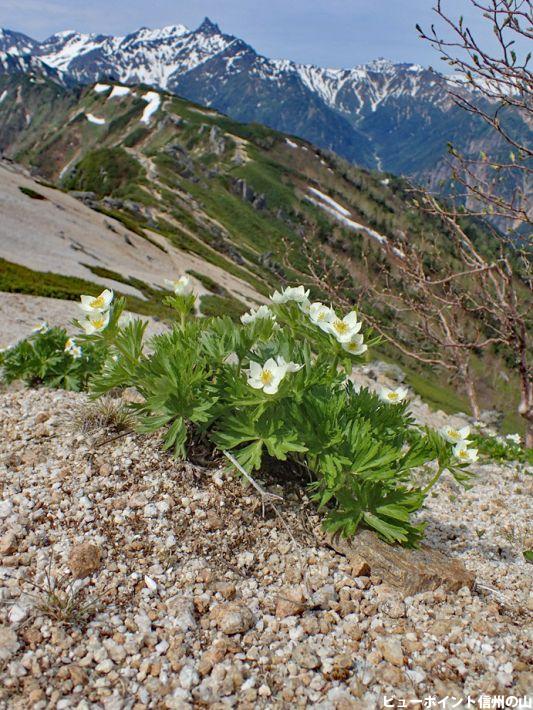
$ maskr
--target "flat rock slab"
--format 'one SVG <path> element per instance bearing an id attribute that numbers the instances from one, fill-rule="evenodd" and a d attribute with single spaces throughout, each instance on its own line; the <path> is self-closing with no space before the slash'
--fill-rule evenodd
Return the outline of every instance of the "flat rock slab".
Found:
<path id="1" fill-rule="evenodd" d="M 325 543 L 337 552 L 347 557 L 351 563 L 354 576 L 369 575 L 379 576 L 391 586 L 399 589 L 407 596 L 421 592 L 434 590 L 441 586 L 450 591 L 456 591 L 464 587 L 473 588 L 475 581 L 475 575 L 465 568 L 461 562 L 447 556 L 441 552 L 423 545 L 418 549 L 408 549 L 387 544 L 371 531 L 363 530 L 350 540 L 336 535 L 327 535 Z"/>

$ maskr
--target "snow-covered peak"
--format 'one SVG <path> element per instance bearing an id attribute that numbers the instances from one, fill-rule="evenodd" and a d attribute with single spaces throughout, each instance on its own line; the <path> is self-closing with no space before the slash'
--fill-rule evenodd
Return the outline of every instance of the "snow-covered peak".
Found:
<path id="1" fill-rule="evenodd" d="M 364 65 L 363 66 L 367 71 L 385 73 L 392 73 L 396 71 L 396 65 L 389 60 L 384 58 L 379 58 Z"/>
<path id="2" fill-rule="evenodd" d="M 125 41 L 147 42 L 148 43 L 159 42 L 177 38 L 189 33 L 190 30 L 184 25 L 171 25 L 158 29 L 152 29 L 144 27 L 131 34 L 124 38 L 115 38 Z"/>

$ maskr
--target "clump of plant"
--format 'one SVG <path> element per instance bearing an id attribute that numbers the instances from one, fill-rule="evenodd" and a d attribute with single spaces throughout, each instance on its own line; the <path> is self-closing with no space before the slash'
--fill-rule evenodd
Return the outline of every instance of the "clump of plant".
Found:
<path id="1" fill-rule="evenodd" d="M 34 591 L 28 594 L 34 599 L 36 611 L 59 623 L 69 626 L 84 626 L 97 613 L 100 599 L 96 596 L 89 597 L 85 588 L 81 585 L 79 580 L 73 580 L 67 575 L 57 575 L 53 574 L 50 563 L 45 571 L 43 580 L 40 584 L 27 579 Z"/>
<path id="2" fill-rule="evenodd" d="M 85 433 L 95 432 L 103 430 L 112 431 L 118 433 L 124 432 L 132 429 L 135 421 L 132 413 L 124 402 L 119 399 L 109 396 L 105 396 L 95 400 L 85 403 L 76 410 L 73 415 L 71 421 L 73 430 Z"/>
<path id="3" fill-rule="evenodd" d="M 349 377 L 355 364 L 361 363 L 368 347 L 376 341 L 364 331 L 355 311 L 341 316 L 327 305 L 310 302 L 304 287 L 288 288 L 272 296 L 271 303 L 243 315 L 239 324 L 227 317 L 194 318 L 195 299 L 186 276 L 170 284 L 175 292 L 166 302 L 177 310 L 177 322 L 170 332 L 152 338 L 147 348 L 144 338 L 145 324 L 137 319 L 117 330 L 101 373 L 93 378 L 92 389 L 99 396 L 116 388 L 134 387 L 141 400 L 131 404 L 141 432 L 163 432 L 164 447 L 182 459 L 199 443 L 208 442 L 216 451 L 229 453 L 250 474 L 273 462 L 283 462 L 283 468 L 305 469 L 311 478 L 310 491 L 318 506 L 326 512 L 325 525 L 329 531 L 352 536 L 361 525 L 372 529 L 389 542 L 415 546 L 423 535 L 424 523 L 413 521 L 413 516 L 422 506 L 427 495 L 446 469 L 462 482 L 468 477 L 467 467 L 478 455 L 468 444 L 468 430 L 437 432 L 415 426 L 407 411 L 406 390 L 383 390 L 378 394 L 356 387 Z M 414 472 L 428 464 L 432 471 L 425 485 L 417 483 Z"/>
<path id="4" fill-rule="evenodd" d="M 481 456 L 487 460 L 501 462 L 516 462 L 533 464 L 533 450 L 523 448 L 520 434 L 509 434 L 505 437 L 501 436 L 493 436 L 482 434 L 475 434 L 473 438 Z"/>
<path id="5" fill-rule="evenodd" d="M 79 391 L 87 388 L 89 378 L 100 371 L 108 354 L 110 344 L 118 328 L 118 321 L 124 307 L 124 299 L 118 299 L 113 305 L 113 293 L 105 289 L 98 297 L 82 296 L 80 306 L 84 314 L 83 319 L 73 321 L 80 329 L 80 334 L 70 338 L 65 329 L 57 327 L 50 327 L 45 321 L 38 325 L 29 337 L 0 352 L 0 378 L 8 384 L 16 380 L 20 380 L 31 386 L 43 385 L 48 387 Z"/>

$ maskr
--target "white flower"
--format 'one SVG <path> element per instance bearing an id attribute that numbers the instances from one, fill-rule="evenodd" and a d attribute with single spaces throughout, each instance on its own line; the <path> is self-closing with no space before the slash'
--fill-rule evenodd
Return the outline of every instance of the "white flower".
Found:
<path id="1" fill-rule="evenodd" d="M 79 305 L 82 310 L 90 314 L 105 313 L 109 308 L 113 299 L 113 291 L 106 289 L 97 297 L 82 295 L 80 298 L 81 302 Z"/>
<path id="2" fill-rule="evenodd" d="M 507 440 L 519 445 L 521 444 L 521 438 L 519 434 L 517 433 L 513 433 L 515 434 L 508 434 L 506 437 Z"/>
<path id="3" fill-rule="evenodd" d="M 274 303 L 285 303 L 289 301 L 295 301 L 299 303 L 304 303 L 308 300 L 309 290 L 306 291 L 302 285 L 297 287 L 288 287 L 281 291 L 282 292 L 275 291 L 271 298 Z"/>
<path id="4" fill-rule="evenodd" d="M 273 358 L 269 358 L 262 367 L 258 362 L 251 361 L 247 380 L 249 385 L 255 389 L 261 389 L 267 394 L 274 394 L 278 391 L 279 385 L 286 373 L 286 364 L 280 366 Z"/>
<path id="5" fill-rule="evenodd" d="M 192 292 L 193 288 L 192 283 L 190 279 L 186 274 L 175 280 L 171 280 L 165 279 L 165 285 L 171 289 L 177 295 L 184 296 L 188 295 Z"/>
<path id="6" fill-rule="evenodd" d="M 88 335 L 104 330 L 108 325 L 110 316 L 108 310 L 107 312 L 101 313 L 89 314 L 85 320 L 80 323 L 82 327 Z"/>
<path id="7" fill-rule="evenodd" d="M 267 318 L 275 319 L 275 317 L 271 310 L 265 305 L 261 305 L 259 308 L 255 309 L 252 308 L 249 312 L 242 315 L 240 319 L 243 324 L 248 324 L 253 322 L 259 319 L 269 319 Z"/>
<path id="8" fill-rule="evenodd" d="M 406 397 L 408 393 L 408 388 L 400 387 L 395 390 L 390 389 L 386 387 L 382 387 L 378 397 L 383 401 L 393 404 L 401 403 Z"/>
<path id="9" fill-rule="evenodd" d="M 284 374 L 289 373 L 294 373 L 300 371 L 304 367 L 302 364 L 298 364 L 294 362 L 286 362 L 283 356 L 277 356 L 276 360 L 278 367 L 284 370 Z"/>
<path id="10" fill-rule="evenodd" d="M 453 427 L 448 425 L 443 427 L 441 431 L 442 434 L 447 441 L 453 444 L 457 444 L 459 442 L 463 442 L 468 439 L 470 432 L 470 427 L 466 426 L 460 429 L 456 429 Z"/>
<path id="11" fill-rule="evenodd" d="M 45 333 L 49 330 L 49 326 L 47 322 L 43 321 L 32 329 L 32 333 Z"/>
<path id="12" fill-rule="evenodd" d="M 331 323 L 336 317 L 335 311 L 331 308 L 319 302 L 315 302 L 309 305 L 309 317 L 312 323 L 316 325 L 324 331 L 328 331 L 329 323 Z"/>
<path id="13" fill-rule="evenodd" d="M 79 346 L 77 346 L 75 340 L 71 338 L 68 338 L 65 344 L 64 351 L 69 354 L 75 359 L 79 359 L 82 355 L 82 348 Z"/>
<path id="14" fill-rule="evenodd" d="M 368 350 L 368 346 L 363 342 L 364 338 L 363 334 L 355 334 L 350 341 L 342 345 L 343 349 L 353 355 L 360 355 L 364 353 Z"/>
<path id="15" fill-rule="evenodd" d="M 347 343 L 360 331 L 362 324 L 357 321 L 357 315 L 355 311 L 352 311 L 343 318 L 341 319 L 336 316 L 327 324 L 327 332 L 332 333 L 340 344 Z"/>
<path id="16" fill-rule="evenodd" d="M 453 453 L 456 458 L 465 463 L 472 463 L 478 460 L 478 449 L 468 449 L 468 441 L 459 441 L 453 449 Z"/>

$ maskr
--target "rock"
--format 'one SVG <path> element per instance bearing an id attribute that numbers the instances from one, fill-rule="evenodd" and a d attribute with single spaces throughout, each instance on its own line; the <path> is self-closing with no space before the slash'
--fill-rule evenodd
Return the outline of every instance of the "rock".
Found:
<path id="1" fill-rule="evenodd" d="M 9 661 L 12 656 L 16 653 L 20 645 L 18 641 L 16 632 L 8 627 L 2 626 L 0 629 L 0 662 Z"/>
<path id="2" fill-rule="evenodd" d="M 351 570 L 353 577 L 369 577 L 371 572 L 370 567 L 366 561 L 361 557 L 354 554 L 353 558 L 350 558 Z"/>
<path id="3" fill-rule="evenodd" d="M 103 674 L 107 674 L 111 672 L 114 668 L 114 664 L 112 660 L 108 658 L 104 660 L 98 664 L 97 665 L 95 669 L 98 672 Z"/>
<path id="4" fill-rule="evenodd" d="M 168 600 L 166 604 L 169 613 L 174 619 L 174 626 L 184 633 L 197 627 L 194 603 L 191 598 L 180 595 L 176 595 Z"/>
<path id="5" fill-rule="evenodd" d="M 334 585 L 328 584 L 322 587 L 313 594 L 310 600 L 310 605 L 315 608 L 319 608 L 325 610 L 329 609 L 331 604 L 337 602 L 338 598 Z"/>
<path id="6" fill-rule="evenodd" d="M 229 635 L 244 633 L 250 629 L 254 623 L 254 617 L 252 611 L 246 606 L 238 602 L 229 602 L 217 605 L 212 613 L 211 617 L 215 622 L 220 630 Z"/>
<path id="7" fill-rule="evenodd" d="M 373 379 L 378 380 L 385 377 L 390 379 L 397 383 L 403 383 L 405 379 L 405 374 L 401 368 L 401 367 L 395 364 L 383 362 L 384 361 L 375 360 L 368 364 L 363 370 Z"/>
<path id="8" fill-rule="evenodd" d="M 294 616 L 302 614 L 308 607 L 305 597 L 302 591 L 299 587 L 294 588 L 288 588 L 281 591 L 276 603 L 276 617 L 283 618 L 289 616 Z"/>
<path id="9" fill-rule="evenodd" d="M 226 654 L 226 647 L 223 645 L 219 645 L 209 649 L 203 653 L 198 666 L 198 670 L 201 675 L 204 676 L 211 672 L 214 666 L 223 661 Z"/>
<path id="10" fill-rule="evenodd" d="M 485 410 L 480 413 L 479 420 L 483 423 L 494 428 L 499 429 L 503 420 L 504 416 L 503 412 L 496 410 Z"/>
<path id="11" fill-rule="evenodd" d="M 73 664 L 68 667 L 70 676 L 75 685 L 83 685 L 87 684 L 88 680 L 88 676 L 84 669 L 77 665 Z"/>
<path id="12" fill-rule="evenodd" d="M 397 619 L 405 617 L 406 613 L 406 610 L 404 602 L 395 596 L 391 596 L 390 598 L 385 598 L 380 606 L 380 610 L 389 616 L 390 618 Z"/>
<path id="13" fill-rule="evenodd" d="M 117 644 L 114 640 L 110 639 L 106 639 L 103 641 L 103 645 L 112 660 L 117 663 L 120 663 L 124 661 L 126 657 L 126 651 L 123 646 Z"/>
<path id="14" fill-rule="evenodd" d="M 226 142 L 223 136 L 219 127 L 214 124 L 211 128 L 209 138 L 210 145 L 215 155 L 219 156 L 223 155 L 226 149 Z"/>
<path id="15" fill-rule="evenodd" d="M 321 659 L 312 651 L 308 645 L 304 644 L 301 644 L 296 646 L 292 653 L 293 659 L 298 666 L 310 670 L 318 668 L 321 666 Z"/>
<path id="16" fill-rule="evenodd" d="M 400 642 L 398 639 L 389 638 L 385 639 L 377 639 L 376 646 L 382 654 L 384 659 L 396 666 L 403 666 L 404 660 L 403 650 Z"/>
<path id="17" fill-rule="evenodd" d="M 16 604 L 10 608 L 8 615 L 8 619 L 11 624 L 18 624 L 24 620 L 28 615 L 28 609 Z"/>
<path id="18" fill-rule="evenodd" d="M 234 583 L 230 582 L 222 581 L 217 581 L 212 586 L 213 591 L 221 594 L 226 600 L 230 600 L 234 598 L 236 594 L 236 587 Z"/>
<path id="19" fill-rule="evenodd" d="M 179 682 L 181 687 L 186 690 L 190 690 L 194 686 L 198 684 L 199 680 L 199 675 L 195 668 L 191 665 L 184 665 L 179 675 Z"/>
<path id="20" fill-rule="evenodd" d="M 99 547 L 93 543 L 85 542 L 78 545 L 73 546 L 70 551 L 68 563 L 71 571 L 76 579 L 80 579 L 88 576 L 99 569 L 101 561 L 101 551 Z"/>
<path id="21" fill-rule="evenodd" d="M 423 545 L 418 549 L 408 549 L 387 544 L 371 531 L 361 530 L 353 539 L 348 540 L 337 535 L 327 535 L 326 544 L 350 560 L 354 556 L 367 562 L 373 575 L 377 575 L 390 585 L 399 589 L 407 596 L 425 591 L 434 590 L 441 586 L 450 591 L 457 591 L 463 587 L 473 588 L 475 579 L 474 574 L 466 569 L 460 561 L 448 557 L 443 553 Z"/>
<path id="22" fill-rule="evenodd" d="M 17 547 L 16 542 L 17 539 L 15 533 L 12 531 L 7 531 L 0 540 L 0 554 L 11 554 L 15 552 Z"/>
<path id="23" fill-rule="evenodd" d="M 10 500 L 2 500 L 4 501 L 0 501 L 0 519 L 2 519 L 6 518 L 10 516 L 13 510 L 13 506 Z"/>

